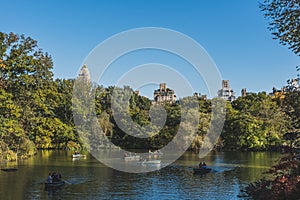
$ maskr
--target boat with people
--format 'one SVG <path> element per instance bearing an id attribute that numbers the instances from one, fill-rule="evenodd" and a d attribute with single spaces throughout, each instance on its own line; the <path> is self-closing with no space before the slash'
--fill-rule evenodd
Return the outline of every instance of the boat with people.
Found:
<path id="1" fill-rule="evenodd" d="M 48 182 L 47 181 L 43 184 L 45 184 L 45 188 L 54 188 L 59 187 L 65 185 L 65 181 L 61 180 L 58 181 Z"/>
<path id="2" fill-rule="evenodd" d="M 200 162 L 199 164 L 199 168 L 193 168 L 194 173 L 199 174 L 205 174 L 211 172 L 212 168 L 207 167 L 206 163 L 204 162 Z"/>
<path id="3" fill-rule="evenodd" d="M 140 156 L 136 154 L 134 154 L 128 153 L 130 154 L 125 153 L 124 156 L 124 160 L 127 161 L 133 161 L 140 160 Z"/>
<path id="4" fill-rule="evenodd" d="M 86 156 L 86 155 L 78 153 L 80 152 L 75 152 L 72 156 L 72 158 L 85 158 Z"/>
<path id="5" fill-rule="evenodd" d="M 47 179 L 44 183 L 45 185 L 45 189 L 57 188 L 58 187 L 65 185 L 65 181 L 61 179 L 63 178 L 62 177 L 60 173 L 52 172 L 54 173 L 49 173 L 49 175 Z"/>
<path id="6" fill-rule="evenodd" d="M 212 168 L 193 168 L 194 173 L 197 174 L 205 174 L 211 172 Z"/>
<path id="7" fill-rule="evenodd" d="M 164 154 L 159 150 L 157 150 L 153 151 L 149 150 L 149 156 L 159 156 Z"/>

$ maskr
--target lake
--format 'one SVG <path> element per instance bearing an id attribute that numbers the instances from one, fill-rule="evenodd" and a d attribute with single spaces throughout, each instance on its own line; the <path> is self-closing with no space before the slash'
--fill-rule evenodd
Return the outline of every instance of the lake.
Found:
<path id="1" fill-rule="evenodd" d="M 14 167 L 17 165 L 18 170 L 14 172 L 8 172 L 0 171 L 0 200 L 10 199 L 14 200 L 19 199 L 114 199 L 223 199 L 221 200 L 237 199 L 241 189 L 248 183 L 259 179 L 266 175 L 264 173 L 271 166 L 275 164 L 282 155 L 278 153 L 264 152 L 217 152 L 211 153 L 203 159 L 209 167 L 213 169 L 211 173 L 203 175 L 194 174 L 192 168 L 197 166 L 199 162 L 198 154 L 187 152 L 175 162 L 157 171 L 138 174 L 121 172 L 107 167 L 89 155 L 84 159 L 78 159 L 74 160 L 71 158 L 72 152 L 68 151 L 39 151 L 35 157 L 15 163 L 0 164 L 2 168 L 7 167 Z M 48 174 L 53 171 L 60 172 L 66 181 L 65 185 L 56 190 L 46 190 L 43 183 L 46 179 Z"/>

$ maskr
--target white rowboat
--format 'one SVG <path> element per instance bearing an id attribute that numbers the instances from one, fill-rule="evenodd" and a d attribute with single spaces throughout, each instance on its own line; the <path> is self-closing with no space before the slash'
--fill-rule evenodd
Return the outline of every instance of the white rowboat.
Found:
<path id="1" fill-rule="evenodd" d="M 160 164 L 161 162 L 161 160 L 147 160 L 149 161 L 145 161 L 137 162 L 140 164 Z"/>
<path id="2" fill-rule="evenodd" d="M 125 156 L 124 159 L 126 161 L 133 161 L 141 159 L 140 158 L 140 156 L 139 155 L 135 155 L 133 156 Z"/>
<path id="3" fill-rule="evenodd" d="M 86 156 L 87 155 L 79 154 L 74 154 L 73 153 L 72 158 L 85 158 Z"/>

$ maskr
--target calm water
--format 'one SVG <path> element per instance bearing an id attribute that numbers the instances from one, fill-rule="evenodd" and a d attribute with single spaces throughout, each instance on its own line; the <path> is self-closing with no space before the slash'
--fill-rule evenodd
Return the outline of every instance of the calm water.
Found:
<path id="1" fill-rule="evenodd" d="M 133 174 L 116 171 L 105 166 L 93 158 L 88 156 L 86 159 L 72 160 L 71 156 L 72 152 L 60 151 L 40 151 L 36 157 L 17 163 L 1 164 L 1 167 L 12 167 L 17 164 L 18 171 L 14 172 L 8 172 L 0 171 L 0 199 L 67 199 L 220 199 L 224 200 L 229 199 L 240 199 L 237 196 L 245 184 L 259 179 L 264 176 L 262 173 L 275 163 L 281 155 L 276 153 L 267 153 L 263 152 L 249 153 L 234 153 L 230 152 L 214 153 L 209 154 L 204 160 L 207 164 L 213 168 L 213 172 L 205 175 L 194 175 L 192 170 L 198 163 L 198 159 L 197 154 L 187 152 L 176 162 L 158 171 L 140 174 Z M 61 173 L 67 184 L 56 190 L 45 191 L 43 182 L 50 171 L 57 171 Z"/>

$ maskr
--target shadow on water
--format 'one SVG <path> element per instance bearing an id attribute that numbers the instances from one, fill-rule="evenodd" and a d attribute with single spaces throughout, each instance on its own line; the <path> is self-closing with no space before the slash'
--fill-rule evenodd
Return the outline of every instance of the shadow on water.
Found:
<path id="1" fill-rule="evenodd" d="M 95 181 L 96 180 L 93 180 L 81 177 L 74 177 L 72 178 L 66 179 L 64 180 L 67 186 L 68 185 L 77 185 L 84 184 Z"/>
<path id="2" fill-rule="evenodd" d="M 48 187 L 44 186 L 44 190 L 47 194 L 49 197 L 59 197 L 63 192 L 64 186 L 56 187 Z"/>
<path id="3" fill-rule="evenodd" d="M 49 198 L 60 199 L 65 199 L 65 194 L 77 188 L 75 186 L 80 187 L 81 184 L 86 184 L 90 181 L 85 178 L 81 177 L 73 177 L 75 178 L 64 179 L 64 184 L 58 186 L 52 187 L 48 187 L 45 185 L 45 181 L 47 180 L 41 180 L 38 182 L 37 182 L 35 186 L 32 187 L 36 187 L 42 185 L 43 185 L 43 189 L 45 193 Z M 36 192 L 40 192 L 38 189 Z"/>

